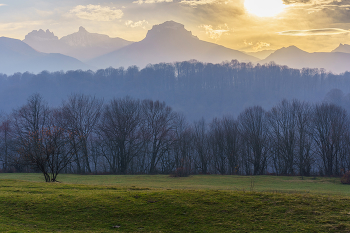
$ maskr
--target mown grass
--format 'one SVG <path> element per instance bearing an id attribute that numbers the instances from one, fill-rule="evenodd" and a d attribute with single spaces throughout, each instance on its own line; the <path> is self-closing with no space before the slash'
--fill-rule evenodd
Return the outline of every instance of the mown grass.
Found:
<path id="1" fill-rule="evenodd" d="M 238 181 L 247 186 L 247 189 L 238 191 L 230 190 L 224 188 L 235 177 L 225 176 L 198 176 L 177 179 L 164 176 L 98 176 L 60 176 L 61 183 L 42 183 L 39 174 L 27 174 L 24 179 L 22 175 L 12 174 L 12 178 L 22 178 L 22 180 L 4 179 L 6 175 L 0 174 L 0 232 L 350 232 L 350 195 L 338 195 L 312 194 L 304 192 L 296 193 L 281 188 L 279 193 L 249 191 L 250 180 Z M 319 180 L 310 179 L 309 183 L 331 188 L 337 187 L 336 180 L 331 179 Z M 296 178 L 290 177 L 280 178 L 278 182 L 285 183 L 285 187 L 294 187 L 295 183 L 300 183 Z M 272 185 L 265 185 L 261 184 L 261 188 L 268 187 L 275 187 L 276 183 L 275 177 L 256 177 L 261 183 L 265 179 Z M 75 184 L 79 180 L 90 184 Z M 110 180 L 98 185 L 99 180 Z M 339 190 L 343 186 L 349 190 L 350 186 L 339 185 Z M 152 183 L 153 187 L 145 187 Z"/>
<path id="2" fill-rule="evenodd" d="M 266 192 L 299 193 L 324 194 L 329 195 L 335 195 L 350 196 L 350 185 L 342 185 L 339 178 L 317 177 L 299 177 L 267 176 L 230 176 L 208 175 L 202 175 L 179 178 L 174 178 L 167 175 L 129 175 L 125 176 L 107 175 L 74 175 L 60 174 L 57 179 L 61 182 L 71 184 L 100 185 L 116 185 L 120 187 L 129 187 L 133 186 L 142 188 L 163 189 L 207 190 L 249 191 Z M 29 174 L 1 173 L 0 179 L 13 179 L 37 182 L 44 182 L 43 174 Z"/>

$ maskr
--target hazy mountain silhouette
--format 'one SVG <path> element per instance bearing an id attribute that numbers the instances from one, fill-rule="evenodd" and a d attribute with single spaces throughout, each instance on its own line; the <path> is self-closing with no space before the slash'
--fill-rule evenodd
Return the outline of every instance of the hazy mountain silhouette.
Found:
<path id="1" fill-rule="evenodd" d="M 346 44 L 340 44 L 337 48 L 332 51 L 333 52 L 337 52 L 350 53 L 350 45 Z"/>
<path id="2" fill-rule="evenodd" d="M 262 64 L 268 63 L 272 61 L 280 65 L 286 65 L 290 67 L 299 69 L 304 68 L 323 68 L 329 71 L 337 73 L 341 73 L 350 70 L 350 54 L 346 53 L 335 52 L 329 53 L 325 52 L 321 52 L 309 53 L 298 48 L 294 46 L 291 46 L 286 48 L 282 48 L 276 51 L 269 56 L 265 59 L 260 62 Z"/>
<path id="3" fill-rule="evenodd" d="M 23 41 L 35 49 L 41 52 L 50 53 L 59 53 L 76 58 L 82 61 L 86 61 L 91 59 L 116 50 L 133 43 L 120 38 L 111 38 L 106 35 L 95 33 L 89 33 L 84 27 L 80 27 L 78 32 L 65 36 L 60 39 L 48 30 L 46 32 L 41 29 L 39 31 L 35 30 L 31 32 L 27 35 Z"/>
<path id="4" fill-rule="evenodd" d="M 274 50 L 262 50 L 264 51 L 252 52 L 247 52 L 246 54 L 253 56 L 260 59 L 264 59 L 266 58 L 274 52 L 276 51 Z"/>
<path id="5" fill-rule="evenodd" d="M 240 61 L 255 62 L 259 60 L 259 59 L 236 50 L 231 49 L 212 43 L 199 40 L 196 36 L 193 36 L 191 32 L 186 30 L 183 25 L 172 21 L 168 21 L 162 24 L 153 26 L 153 29 L 149 30 L 146 36 L 142 41 L 134 43 L 118 50 L 91 60 L 88 64 L 101 68 L 105 68 L 110 66 L 115 67 L 135 65 L 141 67 L 145 67 L 147 64 L 165 62 L 165 63 L 195 59 L 204 62 L 219 63 L 226 60 L 236 59 Z"/>
<path id="6" fill-rule="evenodd" d="M 62 71 L 81 69 L 87 70 L 91 67 L 87 65 L 74 58 L 60 54 L 56 54 L 52 53 L 51 54 L 43 53 L 37 51 L 25 43 L 19 40 L 4 37 L 0 37 L 0 73 L 11 74 L 17 72 L 27 72 L 25 71 L 36 73 L 40 72 L 44 70 L 51 71 Z"/>

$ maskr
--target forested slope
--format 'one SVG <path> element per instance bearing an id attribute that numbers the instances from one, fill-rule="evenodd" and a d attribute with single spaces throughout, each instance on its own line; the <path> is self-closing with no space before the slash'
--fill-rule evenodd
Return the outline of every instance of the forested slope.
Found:
<path id="1" fill-rule="evenodd" d="M 116 69 L 111 68 L 99 70 L 95 72 L 78 70 L 74 71 L 49 73 L 44 71 L 36 75 L 29 73 L 17 73 L 10 76 L 0 74 L 0 110 L 7 112 L 24 104 L 29 95 L 40 93 L 51 106 L 56 106 L 71 93 L 78 93 L 91 95 L 108 100 L 114 97 L 124 97 L 128 95 L 134 98 L 159 100 L 164 101 L 176 111 L 184 113 L 190 121 L 203 117 L 209 119 L 232 113 L 235 117 L 247 107 L 259 105 L 265 108 L 270 108 L 285 98 L 290 99 L 296 98 L 310 102 L 322 101 L 327 93 L 336 87 L 346 93 L 350 93 L 350 73 L 336 75 L 315 69 L 304 69 L 300 70 L 274 64 L 253 66 L 249 63 L 241 63 L 234 61 L 219 64 L 203 63 L 195 61 L 188 61 L 171 64 L 162 64 L 149 65 L 141 70 L 137 67 L 122 68 Z"/>

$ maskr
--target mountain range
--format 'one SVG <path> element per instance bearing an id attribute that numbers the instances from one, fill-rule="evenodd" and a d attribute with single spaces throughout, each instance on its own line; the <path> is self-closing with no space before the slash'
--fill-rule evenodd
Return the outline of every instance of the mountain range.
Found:
<path id="1" fill-rule="evenodd" d="M 109 66 L 117 67 L 124 66 L 136 65 L 140 67 L 144 67 L 148 64 L 160 63 L 163 62 L 168 63 L 180 61 L 185 61 L 193 59 L 203 62 L 218 63 L 223 62 L 221 61 L 236 59 L 240 61 L 253 62 L 257 62 L 259 59 L 236 50 L 231 49 L 212 43 L 207 42 L 200 40 L 189 31 L 184 28 L 184 25 L 172 21 L 168 21 L 162 24 L 153 26 L 152 30 L 149 30 L 146 36 L 142 41 L 134 43 L 125 47 L 102 56 L 96 58 L 89 61 L 88 64 L 100 68 L 105 68 Z"/>
<path id="2" fill-rule="evenodd" d="M 60 39 L 48 30 L 44 31 L 42 29 L 33 31 L 26 35 L 23 41 L 24 42 L 40 52 L 49 53 L 60 53 L 69 56 L 73 57 L 84 62 L 96 57 L 100 56 L 128 45 L 132 43 L 132 42 L 119 38 L 110 38 L 109 36 L 101 34 L 88 32 L 84 27 L 80 27 L 78 32 L 65 36 Z"/>
<path id="3" fill-rule="evenodd" d="M 286 65 L 289 67 L 298 69 L 307 68 L 322 68 L 328 71 L 336 73 L 342 73 L 346 71 L 350 71 L 350 53 L 338 52 L 321 52 L 309 53 L 300 49 L 295 46 L 289 46 L 291 47 L 283 48 L 279 49 L 263 60 L 259 63 L 264 64 L 274 62 L 280 65 Z"/>
<path id="4" fill-rule="evenodd" d="M 350 45 L 346 44 L 340 44 L 337 48 L 332 51 L 333 52 L 337 52 L 350 53 Z"/>
<path id="5" fill-rule="evenodd" d="M 8 74 L 27 71 L 37 73 L 43 70 L 54 71 L 62 71 L 81 69 L 85 70 L 90 69 L 95 70 L 110 67 L 127 67 L 133 65 L 143 68 L 149 64 L 180 62 L 194 59 L 202 62 L 219 63 L 236 59 L 241 62 L 248 62 L 264 64 L 272 62 L 298 69 L 305 68 L 322 68 L 335 73 L 340 73 L 350 70 L 350 45 L 342 44 L 332 52 L 314 53 L 309 53 L 293 46 L 276 50 L 267 50 L 250 53 L 246 53 L 201 40 L 186 29 L 184 25 L 172 21 L 168 21 L 158 25 L 154 25 L 147 33 L 144 39 L 138 42 L 133 42 L 118 38 L 112 38 L 106 35 L 88 32 L 84 27 L 80 27 L 78 31 L 59 39 L 51 30 L 35 30 L 26 35 L 23 41 L 4 37 L 0 38 L 0 73 Z"/>
<path id="6" fill-rule="evenodd" d="M 38 73 L 45 70 L 53 72 L 54 71 L 62 71 L 82 69 L 85 70 L 92 68 L 91 67 L 74 58 L 60 54 L 56 53 L 45 53 L 39 52 L 34 49 L 25 43 L 19 40 L 5 37 L 0 37 L 0 73 L 11 74 L 18 72 L 27 72 Z"/>

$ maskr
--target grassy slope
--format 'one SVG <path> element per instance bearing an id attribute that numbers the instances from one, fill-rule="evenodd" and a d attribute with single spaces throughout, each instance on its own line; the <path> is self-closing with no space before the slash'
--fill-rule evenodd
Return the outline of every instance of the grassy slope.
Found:
<path id="1" fill-rule="evenodd" d="M 24 176 L 32 182 L 16 180 L 0 179 L 0 232 L 103 232 L 252 232 L 350 232 L 350 198 L 345 195 L 326 195 L 278 193 L 231 191 L 215 191 L 230 186 L 227 182 L 235 179 L 229 176 L 197 177 L 176 179 L 163 176 L 134 176 L 130 177 L 110 176 L 95 177 L 91 176 L 60 176 L 60 180 L 68 180 L 72 183 L 83 178 L 89 185 L 60 183 L 49 184 L 41 182 L 33 182 L 41 176 Z M 273 177 L 258 177 L 259 182 L 268 181 L 270 190 L 277 185 Z M 310 182 L 333 189 L 337 184 L 332 181 Z M 287 177 L 279 180 L 286 180 L 289 187 L 299 183 L 292 178 Z M 109 180 L 106 185 L 96 185 L 99 180 Z M 159 189 L 149 189 L 144 187 L 151 183 Z M 125 183 L 113 184 L 117 180 L 130 181 L 129 185 Z M 250 188 L 250 180 L 236 182 L 242 182 Z M 171 188 L 182 187 L 186 190 L 173 189 L 167 190 Z M 120 228 L 112 229 L 117 224 Z M 261 188 L 266 187 L 261 183 Z M 258 186 L 255 180 L 255 188 Z M 338 186 L 349 188 L 350 186 Z"/>

